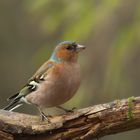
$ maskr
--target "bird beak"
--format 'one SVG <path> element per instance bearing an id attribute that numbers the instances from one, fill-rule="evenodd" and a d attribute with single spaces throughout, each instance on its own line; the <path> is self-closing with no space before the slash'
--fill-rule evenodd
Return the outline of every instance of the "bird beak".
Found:
<path id="1" fill-rule="evenodd" d="M 77 48 L 77 52 L 79 52 L 85 49 L 86 47 L 82 45 L 79 45 L 78 43 L 76 50 Z"/>

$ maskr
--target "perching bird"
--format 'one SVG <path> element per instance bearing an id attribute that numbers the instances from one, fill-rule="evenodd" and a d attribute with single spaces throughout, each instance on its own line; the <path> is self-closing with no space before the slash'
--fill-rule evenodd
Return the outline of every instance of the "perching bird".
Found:
<path id="1" fill-rule="evenodd" d="M 81 79 L 80 76 L 80 68 L 78 62 L 77 64 L 78 54 L 81 50 L 85 49 L 85 47 L 74 42 L 68 41 L 64 41 L 56 46 L 53 53 L 48 61 L 43 64 L 39 69 L 27 83 L 20 91 L 20 92 L 8 98 L 9 101 L 11 101 L 8 106 L 7 106 L 3 109 L 11 111 L 22 105 L 25 103 L 29 104 L 34 105 L 38 108 L 42 117 L 42 119 L 47 117 L 46 116 L 43 111 L 44 108 L 51 107 L 58 107 L 65 110 L 65 109 L 60 106 L 72 98 L 78 89 L 80 84 Z"/>

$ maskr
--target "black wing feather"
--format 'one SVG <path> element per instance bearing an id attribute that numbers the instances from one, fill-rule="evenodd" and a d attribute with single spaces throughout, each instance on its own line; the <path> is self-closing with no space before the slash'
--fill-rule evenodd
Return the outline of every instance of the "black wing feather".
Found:
<path id="1" fill-rule="evenodd" d="M 8 98 L 6 99 L 9 101 L 14 99 L 20 94 L 18 93 L 16 94 L 15 94 L 11 96 Z"/>

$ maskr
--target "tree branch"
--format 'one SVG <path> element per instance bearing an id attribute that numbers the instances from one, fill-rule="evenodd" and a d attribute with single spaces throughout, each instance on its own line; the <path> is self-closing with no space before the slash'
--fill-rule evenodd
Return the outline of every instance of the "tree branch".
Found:
<path id="1" fill-rule="evenodd" d="M 56 116 L 52 118 L 51 119 L 51 123 L 46 122 L 41 122 L 37 116 L 32 116 L 30 115 L 13 112 L 3 111 L 5 110 L 0 110 L 0 140 L 13 140 L 11 139 L 19 140 L 17 139 L 24 140 L 60 140 L 58 139 L 66 140 L 73 139 L 73 140 L 97 138 L 112 134 L 118 133 L 134 129 L 140 128 L 140 97 L 130 97 L 130 98 L 122 100 L 117 100 L 113 102 L 105 104 L 97 105 L 90 107 L 78 110 L 73 113 L 69 113 L 64 115 Z"/>

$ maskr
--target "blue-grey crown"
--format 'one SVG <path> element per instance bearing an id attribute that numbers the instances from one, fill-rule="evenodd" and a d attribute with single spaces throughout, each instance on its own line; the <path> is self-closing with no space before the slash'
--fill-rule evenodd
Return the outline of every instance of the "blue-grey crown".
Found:
<path id="1" fill-rule="evenodd" d="M 58 44 L 59 45 L 76 45 L 77 43 L 73 41 L 65 41 Z"/>

